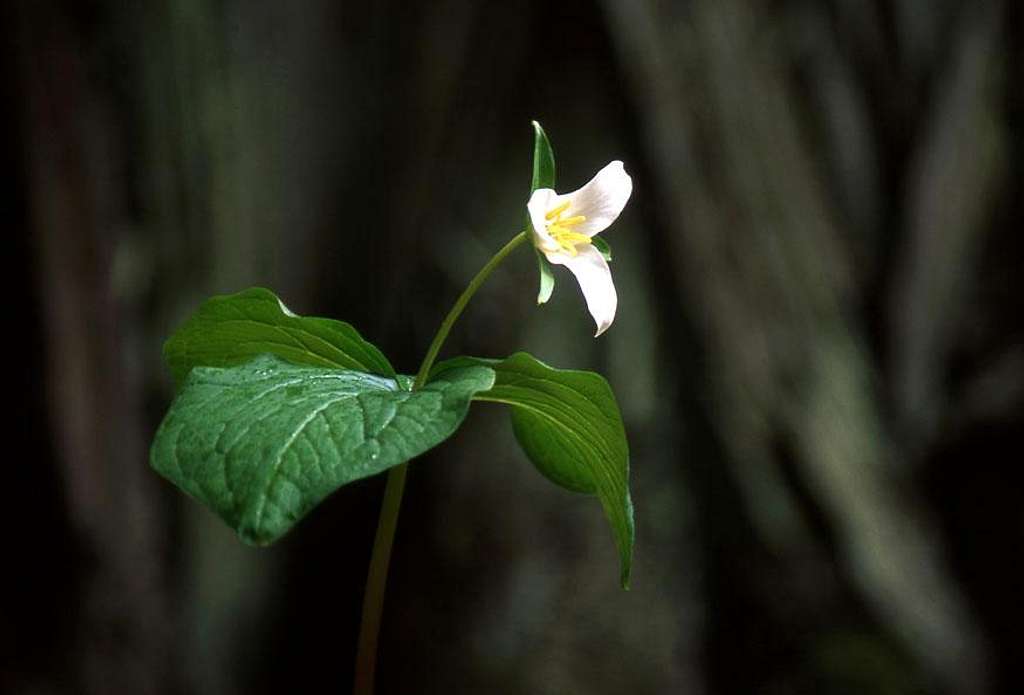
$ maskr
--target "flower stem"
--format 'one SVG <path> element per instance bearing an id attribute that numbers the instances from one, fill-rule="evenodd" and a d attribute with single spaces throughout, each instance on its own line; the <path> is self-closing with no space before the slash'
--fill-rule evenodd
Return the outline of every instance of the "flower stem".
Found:
<path id="1" fill-rule="evenodd" d="M 388 569 L 406 478 L 407 464 L 403 463 L 389 471 L 367 577 L 355 669 L 354 695 L 373 695 L 377 647 Z M 424 386 L 439 352 L 455 323 L 472 297 L 492 272 L 513 250 L 526 241 L 528 232 L 524 231 L 514 237 L 491 258 L 469 283 L 443 321 L 433 339 L 416 375 L 412 390 L 418 390 Z"/>
<path id="2" fill-rule="evenodd" d="M 417 390 L 425 384 L 435 360 L 451 329 L 472 297 L 492 272 L 510 253 L 527 239 L 527 232 L 523 231 L 513 238 L 489 260 L 471 281 L 452 307 L 439 328 L 422 362 L 415 379 L 413 390 Z"/>

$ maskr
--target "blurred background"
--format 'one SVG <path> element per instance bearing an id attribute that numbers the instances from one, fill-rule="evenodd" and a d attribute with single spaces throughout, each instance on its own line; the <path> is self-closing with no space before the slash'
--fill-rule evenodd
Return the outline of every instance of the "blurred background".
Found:
<path id="1" fill-rule="evenodd" d="M 0 622 L 0 691 L 21 694 L 347 692 L 364 580 L 384 478 L 343 488 L 276 546 L 254 549 L 148 469 L 147 446 L 174 393 L 160 344 L 209 294 L 270 286 L 297 312 L 349 320 L 403 371 L 413 372 L 440 319 L 471 276 L 521 225 L 530 178 L 533 117 L 544 125 L 556 150 L 560 190 L 574 190 L 611 159 L 624 159 L 636 193 L 609 236 L 621 306 L 614 327 L 597 341 L 576 282 L 561 270 L 552 303 L 537 309 L 535 258 L 521 250 L 491 278 L 455 331 L 445 353 L 501 356 L 525 348 L 552 365 L 600 370 L 616 389 L 629 431 L 638 538 L 632 591 L 620 591 L 614 546 L 597 502 L 549 485 L 517 450 L 503 409 L 480 403 L 457 435 L 411 466 L 385 609 L 379 676 L 380 693 L 937 693 L 1021 693 L 1024 496 L 1018 479 L 1024 418 L 1024 261 L 1022 250 L 1022 6 L 1008 0 L 758 0 L 364 3 L 215 0 L 9 0 L 0 9 L 3 59 L 0 86 L 9 121 L 0 138 L 7 178 L 0 199 L 12 246 L 11 436 L 2 512 L 5 541 Z"/>

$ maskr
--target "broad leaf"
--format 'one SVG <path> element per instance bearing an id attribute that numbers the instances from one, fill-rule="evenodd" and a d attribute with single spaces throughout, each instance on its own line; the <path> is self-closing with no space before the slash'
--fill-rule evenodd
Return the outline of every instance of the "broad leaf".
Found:
<path id="1" fill-rule="evenodd" d="M 349 369 L 394 378 L 394 368 L 377 348 L 363 339 L 351 325 L 337 320 L 314 317 L 301 317 L 292 313 L 273 292 L 262 288 L 252 288 L 235 294 L 211 297 L 164 344 L 164 357 L 178 384 L 182 383 L 191 369 L 198 366 L 225 367 L 243 364 L 262 354 L 274 354 L 292 363 L 331 368 Z"/>
<path id="2" fill-rule="evenodd" d="M 463 357 L 449 360 L 435 367 L 431 378 L 445 378 L 451 370 L 464 369 L 472 365 L 484 365 L 493 368 L 497 379 L 492 389 L 476 393 L 474 400 L 502 403 L 511 407 L 513 429 L 517 439 L 527 456 L 542 474 L 565 489 L 597 495 L 611 525 L 621 561 L 621 580 L 624 588 L 628 588 L 634 538 L 633 510 L 629 490 L 629 464 L 628 445 L 619 409 L 610 387 L 604 378 L 593 372 L 553 369 L 525 353 L 517 353 L 502 361 Z"/>
<path id="3" fill-rule="evenodd" d="M 486 366 L 472 365 L 450 370 L 415 393 L 399 387 L 393 379 L 356 371 L 294 365 L 267 354 L 243 365 L 229 368 L 196 367 L 192 369 L 157 433 L 151 451 L 152 467 L 221 516 L 246 542 L 263 545 L 276 540 L 335 489 L 347 483 L 385 471 L 429 450 L 452 434 L 463 421 L 473 395 L 492 386 L 495 372 Z"/>

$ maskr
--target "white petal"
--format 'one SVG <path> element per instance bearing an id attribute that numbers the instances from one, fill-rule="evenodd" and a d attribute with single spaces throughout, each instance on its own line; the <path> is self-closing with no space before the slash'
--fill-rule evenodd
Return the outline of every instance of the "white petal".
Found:
<path id="1" fill-rule="evenodd" d="M 626 173 L 622 162 L 617 160 L 610 163 L 602 169 L 583 187 L 562 197 L 570 199 L 572 203 L 566 212 L 567 216 L 583 215 L 587 220 L 574 227 L 573 231 L 593 236 L 599 233 L 611 225 L 623 210 L 632 192 L 632 181 L 630 176 Z"/>
<path id="2" fill-rule="evenodd" d="M 566 266 L 575 276 L 583 293 L 589 310 L 597 325 L 596 338 L 610 326 L 615 316 L 617 305 L 617 294 L 611 276 L 610 268 L 599 251 L 592 245 L 577 246 L 578 254 L 574 257 L 564 253 L 553 253 L 545 254 L 551 263 Z"/>
<path id="3" fill-rule="evenodd" d="M 545 216 L 549 210 L 558 204 L 558 199 L 565 196 L 558 196 L 553 189 L 542 188 L 534 191 L 527 204 L 532 229 L 532 233 L 535 246 L 546 252 L 557 251 L 560 247 L 549 234 L 547 230 L 547 222 Z"/>

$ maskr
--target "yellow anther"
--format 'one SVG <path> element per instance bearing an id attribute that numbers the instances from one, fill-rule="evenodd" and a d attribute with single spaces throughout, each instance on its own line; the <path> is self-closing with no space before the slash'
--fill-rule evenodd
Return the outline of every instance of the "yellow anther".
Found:
<path id="1" fill-rule="evenodd" d="M 571 201 L 565 201 L 565 202 L 547 212 L 545 216 L 545 220 L 553 220 L 559 216 L 569 208 Z"/>
<path id="2" fill-rule="evenodd" d="M 578 233 L 563 229 L 553 224 L 549 229 L 550 236 L 560 243 L 569 243 L 573 244 L 584 243 L 590 243 L 590 237 L 584 234 Z"/>
<path id="3" fill-rule="evenodd" d="M 576 247 L 571 243 L 565 241 L 559 240 L 558 242 L 561 247 L 566 253 L 572 257 L 576 257 L 578 254 Z"/>
<path id="4" fill-rule="evenodd" d="M 569 255 L 573 257 L 578 256 L 577 245 L 591 243 L 588 235 L 572 231 L 570 228 L 586 221 L 586 216 L 578 215 L 562 219 L 561 215 L 570 207 L 571 201 L 566 201 L 546 213 L 545 218 L 548 223 L 546 229 L 556 244 Z"/>

